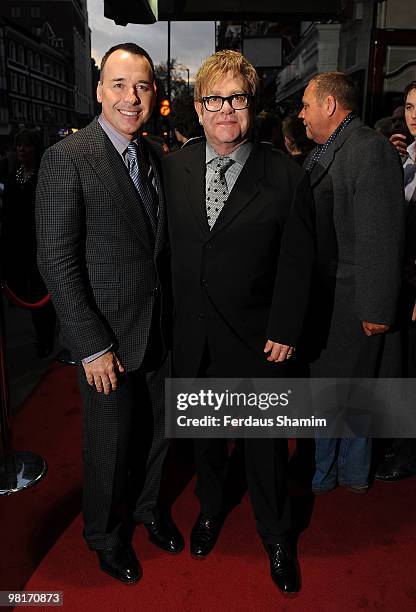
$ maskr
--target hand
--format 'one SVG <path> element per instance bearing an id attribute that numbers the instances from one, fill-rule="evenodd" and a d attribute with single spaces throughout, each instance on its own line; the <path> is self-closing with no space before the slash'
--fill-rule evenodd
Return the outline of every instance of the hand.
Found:
<path id="1" fill-rule="evenodd" d="M 406 136 L 402 134 L 393 134 L 390 138 L 389 140 L 400 154 L 400 155 L 405 156 L 407 155 L 407 151 Z"/>
<path id="2" fill-rule="evenodd" d="M 415 320 L 416 322 L 416 302 L 413 309 L 412 318 L 413 323 Z"/>
<path id="3" fill-rule="evenodd" d="M 366 321 L 363 321 L 362 324 L 363 330 L 366 336 L 370 336 L 378 334 L 384 333 L 389 329 L 388 325 L 370 323 Z"/>
<path id="4" fill-rule="evenodd" d="M 293 354 L 295 349 L 293 347 L 268 340 L 265 345 L 264 349 L 264 353 L 270 353 L 266 360 L 272 362 L 282 362 L 290 358 Z"/>
<path id="5" fill-rule="evenodd" d="M 84 368 L 88 384 L 96 387 L 97 392 L 104 392 L 104 394 L 109 395 L 112 389 L 114 391 L 118 387 L 117 373 L 124 373 L 124 368 L 114 352 L 108 351 L 107 353 L 88 363 L 83 363 Z"/>

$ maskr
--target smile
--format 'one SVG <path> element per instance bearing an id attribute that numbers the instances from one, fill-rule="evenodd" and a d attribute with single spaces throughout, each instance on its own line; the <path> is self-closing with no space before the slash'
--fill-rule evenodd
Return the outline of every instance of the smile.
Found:
<path id="1" fill-rule="evenodd" d="M 139 111 L 129 111 L 121 109 L 117 109 L 121 114 L 127 116 L 131 117 L 136 116 L 139 114 Z"/>

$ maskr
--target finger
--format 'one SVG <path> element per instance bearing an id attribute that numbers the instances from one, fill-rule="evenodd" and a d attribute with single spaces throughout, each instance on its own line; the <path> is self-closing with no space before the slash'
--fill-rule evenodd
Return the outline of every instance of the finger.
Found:
<path id="1" fill-rule="evenodd" d="M 277 345 L 277 348 L 275 345 L 275 350 L 273 351 L 274 359 L 275 362 L 281 362 L 285 360 L 288 352 L 288 347 Z"/>
<path id="2" fill-rule="evenodd" d="M 285 361 L 288 357 L 288 349 L 284 347 L 280 350 L 278 358 L 277 357 L 276 362 L 281 362 Z"/>
<path id="3" fill-rule="evenodd" d="M 119 372 L 121 373 L 125 371 L 125 369 L 118 358 L 116 358 L 116 365 Z"/>
<path id="4" fill-rule="evenodd" d="M 103 386 L 101 376 L 98 374 L 94 374 L 94 383 L 97 391 L 101 393 L 103 390 Z"/>
<path id="5" fill-rule="evenodd" d="M 94 386 L 94 378 L 91 372 L 86 372 L 86 378 L 89 385 Z"/>
<path id="6" fill-rule="evenodd" d="M 273 347 L 273 342 L 269 340 L 268 340 L 265 345 L 264 350 L 265 353 L 270 352 Z"/>
<path id="7" fill-rule="evenodd" d="M 109 395 L 111 391 L 112 386 L 109 378 L 104 378 L 103 380 L 102 378 L 104 394 L 107 395 Z"/>
<path id="8" fill-rule="evenodd" d="M 113 391 L 115 391 L 118 385 L 118 382 L 116 373 L 113 370 L 110 374 L 109 372 L 109 378 L 110 386 Z"/>
<path id="9" fill-rule="evenodd" d="M 268 361 L 275 362 L 277 359 L 279 355 L 280 351 L 279 345 L 277 344 L 271 343 L 272 345 L 270 353 L 267 358 Z"/>

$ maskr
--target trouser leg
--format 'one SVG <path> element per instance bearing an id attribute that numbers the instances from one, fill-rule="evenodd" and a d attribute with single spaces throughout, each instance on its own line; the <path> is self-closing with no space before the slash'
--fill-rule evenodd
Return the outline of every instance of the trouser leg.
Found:
<path id="1" fill-rule="evenodd" d="M 291 514 L 287 483 L 288 444 L 286 439 L 271 439 L 246 439 L 246 468 L 248 488 L 256 520 L 258 531 L 263 541 L 268 544 L 274 544 L 279 542 L 289 533 L 291 526 Z"/>
<path id="2" fill-rule="evenodd" d="M 227 470 L 228 456 L 227 443 L 227 439 L 195 439 L 194 446 L 197 480 L 195 492 L 200 502 L 201 510 L 204 514 L 213 515 L 220 515 L 224 508 L 224 486 Z"/>
<path id="3" fill-rule="evenodd" d="M 83 501 L 84 523 L 84 536 L 90 548 L 98 550 L 114 546 L 119 543 L 120 538 L 119 531 L 121 522 L 117 512 L 126 484 L 128 456 L 128 444 L 132 413 L 135 406 L 130 375 L 123 378 L 119 387 L 106 396 L 87 384 L 82 366 L 79 371 L 80 388 L 84 403 L 83 458 L 84 480 Z"/>
<path id="4" fill-rule="evenodd" d="M 168 449 L 169 442 L 165 435 L 165 418 L 164 389 L 165 379 L 168 374 L 167 360 L 158 370 L 145 374 L 142 384 L 145 388 L 144 392 L 148 394 L 149 401 L 147 405 L 149 417 L 145 419 L 145 424 L 141 422 L 140 413 L 136 413 L 137 420 L 146 440 L 142 446 L 148 450 L 144 459 L 145 472 L 142 488 L 135 505 L 134 520 L 138 522 L 149 522 L 154 519 L 157 509 L 163 463 Z"/>

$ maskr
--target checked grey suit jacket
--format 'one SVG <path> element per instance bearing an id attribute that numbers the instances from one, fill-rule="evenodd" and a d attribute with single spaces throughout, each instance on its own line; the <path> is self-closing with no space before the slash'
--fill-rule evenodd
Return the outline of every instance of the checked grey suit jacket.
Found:
<path id="1" fill-rule="evenodd" d="M 95 119 L 90 125 L 48 149 L 43 157 L 39 174 L 36 209 L 39 268 L 52 297 L 61 325 L 62 334 L 79 360 L 105 349 L 112 343 L 127 371 L 137 369 L 142 362 L 150 331 L 155 300 L 161 304 L 160 317 L 163 327 L 169 300 L 164 294 L 165 288 L 169 287 L 165 222 L 165 205 L 161 186 L 158 153 L 151 143 L 145 140 L 145 145 L 151 149 L 151 162 L 159 183 L 159 216 L 157 233 L 154 243 L 144 209 L 121 157 Z"/>

